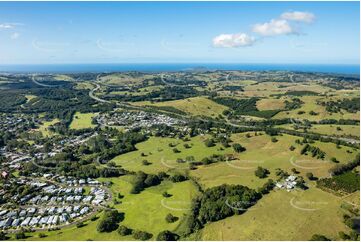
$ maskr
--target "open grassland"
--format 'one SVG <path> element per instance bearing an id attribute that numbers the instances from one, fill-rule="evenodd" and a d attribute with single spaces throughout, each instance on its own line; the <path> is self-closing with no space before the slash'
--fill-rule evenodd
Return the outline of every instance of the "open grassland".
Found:
<path id="1" fill-rule="evenodd" d="M 242 120 L 247 121 L 258 121 L 265 120 L 265 118 L 258 117 L 254 116 L 242 115 L 239 116 Z"/>
<path id="2" fill-rule="evenodd" d="M 341 97 L 341 99 L 346 98 L 356 98 L 360 96 L 360 90 L 336 90 L 336 91 L 328 93 L 328 95 L 333 96 L 340 99 Z"/>
<path id="3" fill-rule="evenodd" d="M 101 76 L 100 79 L 100 81 L 107 85 L 117 86 L 132 86 L 142 84 L 143 80 L 152 78 L 155 76 L 150 74 L 135 76 L 135 77 L 128 75 L 124 73 L 113 73 L 115 74 L 110 74 L 105 76 Z"/>
<path id="4" fill-rule="evenodd" d="M 196 169 L 190 172 L 191 176 L 195 177 L 196 179 L 202 187 L 207 188 L 218 186 L 224 184 L 239 184 L 247 186 L 251 188 L 257 188 L 262 186 L 268 179 L 261 179 L 255 176 L 254 172 L 258 165 L 263 165 L 259 163 L 257 164 L 254 163 L 250 164 L 239 164 L 242 162 L 231 161 L 233 162 L 227 163 L 225 162 L 217 163 L 205 166 L 201 166 Z M 274 174 L 270 174 L 269 178 L 274 178 Z"/>
<path id="5" fill-rule="evenodd" d="M 331 113 L 327 112 L 325 107 L 321 105 L 317 104 L 317 101 L 324 101 L 331 100 L 315 96 L 304 96 L 299 98 L 304 102 L 300 108 L 293 110 L 287 111 L 283 111 L 275 115 L 272 119 L 294 118 L 295 119 L 307 119 L 311 121 L 319 121 L 325 119 L 337 119 L 335 120 L 344 119 L 355 119 L 359 120 L 360 112 L 354 113 L 349 113 L 345 111 L 341 113 Z M 309 112 L 313 111 L 317 113 L 317 115 L 310 115 Z M 303 114 L 299 114 L 300 110 L 304 112 Z"/>
<path id="6" fill-rule="evenodd" d="M 268 97 L 271 95 L 277 95 L 286 93 L 288 91 L 311 91 L 319 93 L 324 93 L 330 91 L 334 90 L 333 89 L 314 83 L 307 83 L 275 82 L 262 82 L 252 85 L 248 85 L 244 87 L 244 91 L 242 95 L 250 97 L 258 96 L 261 97 Z"/>
<path id="7" fill-rule="evenodd" d="M 204 136 L 192 137 L 187 143 L 179 139 L 169 138 L 152 137 L 146 141 L 136 145 L 137 151 L 131 152 L 115 157 L 112 161 L 119 165 L 121 165 L 124 169 L 132 171 L 142 171 L 155 174 L 161 171 L 176 170 L 181 170 L 188 169 L 188 164 L 176 162 L 177 158 L 185 159 L 189 156 L 193 156 L 196 161 L 199 161 L 204 158 L 216 154 L 226 154 L 233 153 L 233 149 L 229 148 L 221 150 L 222 146 L 218 144 L 213 147 L 206 147 L 203 141 L 210 137 Z M 152 164 L 149 165 L 143 165 L 141 161 L 146 160 Z M 173 153 L 173 148 L 179 149 L 180 153 Z M 185 148 L 183 144 L 189 144 L 192 148 Z M 171 143 L 177 146 L 174 147 L 169 147 L 170 142 Z"/>
<path id="8" fill-rule="evenodd" d="M 316 188 L 311 188 L 305 191 L 297 191 L 287 192 L 283 190 L 274 191 L 269 194 L 264 196 L 257 204 L 243 214 L 234 216 L 206 225 L 201 233 L 201 239 L 206 240 L 309 240 L 313 234 L 322 234 L 331 239 L 338 239 L 338 232 L 343 231 L 345 232 L 350 231 L 342 221 L 342 212 L 340 206 L 340 198 Z"/>
<path id="9" fill-rule="evenodd" d="M 27 98 L 27 102 L 28 102 L 37 97 L 38 96 L 32 95 L 25 95 L 26 100 Z"/>
<path id="10" fill-rule="evenodd" d="M 73 119 L 69 127 L 71 129 L 79 129 L 92 128 L 96 126 L 93 124 L 92 123 L 92 118 L 98 114 L 96 113 L 84 113 L 76 112 L 74 115 Z"/>
<path id="11" fill-rule="evenodd" d="M 140 96 L 148 94 L 154 91 L 158 91 L 164 88 L 165 87 L 161 86 L 157 85 L 159 86 L 149 86 L 137 89 L 138 90 L 132 91 L 114 91 L 110 92 L 110 94 L 115 95 L 121 95 L 136 96 Z"/>
<path id="12" fill-rule="evenodd" d="M 26 101 L 26 103 L 30 102 L 30 101 L 38 96 L 35 95 L 25 95 Z M 24 108 L 24 104 L 23 104 L 20 106 Z"/>
<path id="13" fill-rule="evenodd" d="M 100 77 L 100 80 L 104 83 L 108 85 L 130 85 L 141 84 L 141 80 L 139 79 L 131 78 L 130 76 L 119 73 L 114 73 L 116 74 L 112 74 Z"/>
<path id="14" fill-rule="evenodd" d="M 255 176 L 254 172 L 258 166 L 269 169 L 271 173 L 268 178 L 275 179 L 275 171 L 278 167 L 292 174 L 291 168 L 295 168 L 304 178 L 306 173 L 311 172 L 318 177 L 327 177 L 329 169 L 336 164 L 330 161 L 333 156 L 342 163 L 350 162 L 356 155 L 357 150 L 342 146 L 339 150 L 334 143 L 328 143 L 316 142 L 311 146 L 316 146 L 327 153 L 325 160 L 315 159 L 309 155 L 301 155 L 300 151 L 304 145 L 295 144 L 295 140 L 300 138 L 295 136 L 285 135 L 276 137 L 278 141 L 275 143 L 271 141 L 271 137 L 265 134 L 256 136 L 252 131 L 250 139 L 246 137 L 246 133 L 236 134 L 231 137 L 234 142 L 242 144 L 248 150 L 239 154 L 235 154 L 236 159 L 232 161 L 218 163 L 199 167 L 189 173 L 193 176 L 196 177 L 199 183 L 206 188 L 220 185 L 225 183 L 246 185 L 253 188 L 261 187 L 268 179 L 260 179 Z M 296 149 L 290 152 L 289 148 L 292 144 Z M 347 150 L 351 150 L 353 153 L 347 153 Z"/>
<path id="15" fill-rule="evenodd" d="M 54 120 L 43 122 L 43 125 L 37 130 L 41 132 L 44 137 L 52 136 L 55 133 L 50 132 L 48 129 L 48 127 L 57 123 L 61 121 L 58 119 L 54 119 Z"/>
<path id="16" fill-rule="evenodd" d="M 144 87 L 139 89 L 140 92 L 144 93 L 148 93 L 153 91 L 157 91 L 162 89 L 165 87 L 158 85 L 154 85 L 156 86 L 150 86 Z"/>
<path id="17" fill-rule="evenodd" d="M 343 196 L 343 201 L 344 201 L 349 204 L 350 204 L 355 207 L 360 208 L 360 191 L 357 191 L 355 192 L 345 196 L 344 198 Z"/>
<path id="18" fill-rule="evenodd" d="M 324 125 L 311 125 L 313 126 L 309 129 L 309 132 L 321 134 L 325 135 L 346 136 L 354 136 L 359 137 L 360 133 L 360 126 L 352 125 L 338 125 L 334 124 L 330 125 L 331 124 L 326 124 Z M 280 125 L 276 127 L 278 127 L 292 130 L 296 130 L 293 124 L 286 124 L 284 125 Z M 341 130 L 337 129 L 340 128 Z"/>
<path id="19" fill-rule="evenodd" d="M 55 80 L 62 81 L 73 81 L 75 80 L 71 77 L 67 75 L 59 74 L 57 75 L 55 75 L 54 78 Z"/>
<path id="20" fill-rule="evenodd" d="M 258 81 L 250 80 L 240 80 L 235 82 L 237 82 L 237 83 L 244 86 L 256 84 L 257 82 Z"/>
<path id="21" fill-rule="evenodd" d="M 113 91 L 109 93 L 112 95 L 120 95 L 125 96 L 123 95 L 132 96 L 140 96 L 144 94 L 143 92 L 143 94 L 139 92 L 133 91 Z"/>
<path id="22" fill-rule="evenodd" d="M 163 181 L 160 185 L 148 188 L 143 191 L 139 194 L 130 194 L 132 178 L 131 176 L 121 177 L 123 178 L 110 179 L 114 183 L 111 188 L 115 198 L 119 192 L 125 198 L 119 199 L 121 203 L 115 206 L 119 211 L 123 211 L 125 214 L 125 219 L 121 224 L 134 229 L 150 232 L 155 236 L 160 232 L 164 230 L 174 231 L 183 221 L 182 221 L 190 211 L 191 201 L 198 193 L 196 188 L 192 181 L 186 181 L 178 183 L 173 183 L 169 181 Z M 166 223 L 165 216 L 170 213 L 180 219 L 173 223 Z M 163 192 L 167 192 L 173 196 L 166 198 L 163 197 Z"/>
<path id="23" fill-rule="evenodd" d="M 276 110 L 283 109 L 285 106 L 285 99 L 283 98 L 276 99 L 274 98 L 269 98 L 265 99 L 261 99 L 256 103 L 257 107 L 257 109 L 262 111 L 263 110 Z"/>
<path id="24" fill-rule="evenodd" d="M 228 108 L 224 106 L 216 103 L 211 100 L 206 98 L 207 97 L 196 97 L 192 98 L 189 98 L 180 100 L 161 102 L 156 103 L 144 102 L 139 102 L 135 104 L 142 105 L 167 106 L 170 106 L 195 116 L 204 116 L 215 117 L 222 113 L 223 111 L 227 109 Z"/>
<path id="25" fill-rule="evenodd" d="M 78 89 L 83 89 L 90 90 L 94 88 L 94 87 L 91 83 L 87 82 L 77 82 L 75 88 Z"/>

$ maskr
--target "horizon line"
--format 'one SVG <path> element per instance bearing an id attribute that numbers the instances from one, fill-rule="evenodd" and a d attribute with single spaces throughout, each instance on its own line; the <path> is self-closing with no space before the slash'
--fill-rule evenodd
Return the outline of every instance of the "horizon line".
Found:
<path id="1" fill-rule="evenodd" d="M 63 63 L 0 63 L 1 66 L 5 66 L 26 65 L 80 65 L 127 65 L 132 64 L 136 65 L 143 64 L 141 65 L 147 64 L 151 65 L 152 64 L 161 64 L 165 65 L 182 64 L 226 64 L 249 65 L 349 65 L 360 66 L 361 63 L 301 63 L 303 62 L 297 63 L 289 63 L 281 62 L 277 63 L 263 62 L 103 62 L 105 63 L 101 62 L 81 63 L 82 62 L 76 63 L 67 62 Z"/>

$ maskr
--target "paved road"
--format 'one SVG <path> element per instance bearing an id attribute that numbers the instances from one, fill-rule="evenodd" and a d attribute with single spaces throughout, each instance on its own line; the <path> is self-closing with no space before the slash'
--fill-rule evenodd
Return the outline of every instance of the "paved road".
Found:
<path id="1" fill-rule="evenodd" d="M 102 99 L 94 95 L 94 91 L 95 92 L 100 89 L 100 85 L 98 83 L 94 83 L 96 87 L 93 89 L 89 91 L 89 97 L 99 102 L 106 103 L 111 103 L 110 101 Z"/>
<path id="2" fill-rule="evenodd" d="M 89 91 L 89 97 L 95 100 L 96 101 L 103 103 L 111 103 L 113 102 L 100 98 L 93 93 L 100 89 L 101 86 L 98 83 L 94 82 L 95 88 Z M 121 107 L 126 107 L 135 109 L 144 110 L 144 109 L 138 106 L 134 106 L 124 102 L 115 102 L 115 104 Z M 98 81 L 98 76 L 97 79 Z"/>
<path id="3" fill-rule="evenodd" d="M 183 86 L 181 85 L 175 84 L 167 82 L 164 80 L 164 74 L 161 74 L 160 77 L 162 82 L 166 85 L 171 86 L 169 87 L 179 86 Z"/>
<path id="4" fill-rule="evenodd" d="M 35 75 L 32 76 L 32 81 L 36 84 L 40 86 L 47 87 L 57 87 L 60 85 L 50 85 L 42 83 L 39 82 L 35 80 Z"/>

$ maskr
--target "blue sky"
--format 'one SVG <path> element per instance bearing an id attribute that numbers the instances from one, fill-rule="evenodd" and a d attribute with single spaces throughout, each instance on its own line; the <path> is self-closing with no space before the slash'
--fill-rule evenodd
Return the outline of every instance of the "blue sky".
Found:
<path id="1" fill-rule="evenodd" d="M 359 2 L 154 2 L 51 2 L 0 2 L 0 64 L 87 63 L 174 63 L 178 62 L 203 63 L 207 62 L 224 63 L 274 63 L 359 64 L 359 43 L 360 29 Z"/>

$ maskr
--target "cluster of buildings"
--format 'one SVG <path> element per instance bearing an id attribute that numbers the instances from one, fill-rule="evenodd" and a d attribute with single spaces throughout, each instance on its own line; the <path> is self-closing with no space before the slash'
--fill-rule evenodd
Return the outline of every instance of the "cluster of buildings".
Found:
<path id="1" fill-rule="evenodd" d="M 295 188 L 297 184 L 297 177 L 293 175 L 288 176 L 283 182 L 278 182 L 275 184 L 276 188 L 281 189 L 286 189 L 288 192 Z"/>
<path id="2" fill-rule="evenodd" d="M 12 210 L 0 210 L 0 229 L 8 229 L 31 228 L 43 228 L 55 226 L 62 224 L 66 224 L 72 221 L 77 218 L 82 217 L 86 215 L 91 212 L 92 208 L 86 205 L 68 205 L 70 206 L 54 207 L 39 207 L 41 208 L 31 207 L 22 209 Z"/>
<path id="3" fill-rule="evenodd" d="M 3 189 L 0 190 L 0 194 L 6 201 L 0 209 L 0 229 L 10 230 L 9 229 L 29 228 L 33 229 L 44 228 L 50 228 L 65 224 L 75 222 L 82 218 L 90 215 L 95 208 L 106 203 L 110 196 L 107 190 L 97 181 L 91 178 L 85 179 L 55 175 L 50 173 L 41 175 L 33 172 L 32 176 L 27 178 L 23 177 L 9 178 L 3 185 Z M 13 187 L 27 187 L 28 191 L 24 194 L 11 192 Z M 14 210 L 14 204 L 18 205 Z"/>
<path id="4" fill-rule="evenodd" d="M 29 155 L 21 153 L 22 152 L 12 152 L 6 151 L 6 147 L 2 147 L 4 148 L 0 148 L 0 154 L 6 158 L 6 160 L 0 165 L 3 167 L 7 167 L 7 169 L 20 169 L 21 165 L 31 160 L 31 158 Z"/>
<path id="5" fill-rule="evenodd" d="M 11 132 L 15 132 L 13 133 L 19 132 L 17 131 L 22 129 L 20 128 L 26 126 L 31 126 L 33 123 L 31 118 L 30 117 L 23 114 L 6 114 L 2 113 L 1 115 L 0 113 L 0 130 Z"/>
<path id="6" fill-rule="evenodd" d="M 72 137 L 63 138 L 59 140 L 54 141 L 52 149 L 48 152 L 44 152 L 43 147 L 44 149 L 44 145 L 39 145 L 33 144 L 33 148 L 34 147 L 36 151 L 34 155 L 33 154 L 34 158 L 35 158 L 39 160 L 43 160 L 54 156 L 59 153 L 63 152 L 65 147 L 77 147 L 89 140 L 90 138 L 94 137 L 99 134 L 96 132 L 89 132 L 87 133 Z"/>
<path id="7" fill-rule="evenodd" d="M 98 115 L 96 118 L 97 123 L 104 126 L 124 126 L 131 129 L 141 127 L 150 127 L 154 125 L 158 125 L 163 124 L 170 126 L 179 125 L 183 123 L 181 120 L 174 118 L 162 114 L 150 113 L 141 111 L 139 112 L 115 112 Z"/>
<path id="8" fill-rule="evenodd" d="M 40 144 L 31 144 L 35 152 L 31 157 L 27 154 L 25 154 L 21 151 L 15 150 L 7 150 L 6 147 L 0 147 L 0 154 L 7 159 L 1 164 L 1 168 L 14 169 L 20 169 L 24 163 L 32 161 L 36 162 L 44 160 L 55 156 L 63 151 L 65 147 L 76 147 L 84 143 L 91 138 L 97 135 L 96 131 L 95 133 L 88 133 L 80 135 L 75 137 L 65 138 L 60 140 L 54 141 L 51 151 L 47 152 L 44 151 L 44 145 Z"/>
<path id="9" fill-rule="evenodd" d="M 59 176 L 55 176 L 53 180 L 58 180 L 61 186 L 48 182 L 34 180 L 30 182 L 26 180 L 20 180 L 21 184 L 27 184 L 31 187 L 35 188 L 32 193 L 26 195 L 22 197 L 18 195 L 14 195 L 10 200 L 17 201 L 22 205 L 48 205 L 71 204 L 80 204 L 78 203 L 98 205 L 103 203 L 109 197 L 105 189 L 98 186 L 101 184 L 97 181 L 92 179 L 80 179 L 70 178 Z M 84 185 L 92 185 L 89 194 L 84 194 Z M 43 177 L 46 178 L 51 174 L 44 174 Z"/>
<path id="10" fill-rule="evenodd" d="M 48 173 L 50 174 L 46 174 L 42 175 L 46 178 L 49 178 L 56 182 L 58 182 L 62 184 L 65 184 L 69 186 L 75 186 L 79 185 L 80 186 L 85 185 L 94 186 L 98 186 L 102 184 L 98 181 L 94 179 L 90 178 L 78 179 L 74 177 L 66 176 L 57 176 L 59 175 Z"/>

